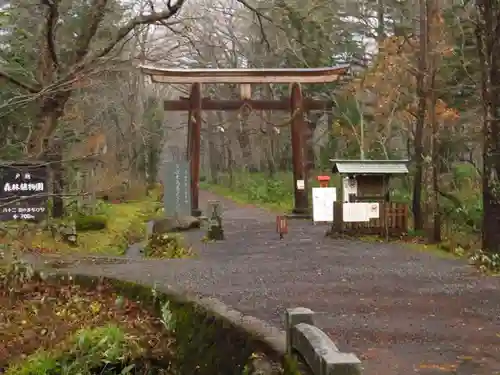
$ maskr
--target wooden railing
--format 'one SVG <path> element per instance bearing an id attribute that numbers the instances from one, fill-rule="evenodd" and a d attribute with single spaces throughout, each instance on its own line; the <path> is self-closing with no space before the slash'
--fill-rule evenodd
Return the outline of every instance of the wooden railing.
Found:
<path id="1" fill-rule="evenodd" d="M 334 209 L 334 222 L 332 228 L 332 232 L 337 233 L 342 233 L 352 235 L 373 235 L 388 236 L 392 237 L 396 236 L 400 236 L 408 232 L 408 207 L 405 203 L 387 202 L 379 202 L 379 218 L 373 218 L 366 222 L 343 222 L 343 202 L 335 202 Z"/>

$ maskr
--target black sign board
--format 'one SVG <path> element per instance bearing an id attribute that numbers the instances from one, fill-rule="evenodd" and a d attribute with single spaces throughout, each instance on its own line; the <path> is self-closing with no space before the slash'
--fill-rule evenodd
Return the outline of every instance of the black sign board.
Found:
<path id="1" fill-rule="evenodd" d="M 0 221 L 20 220 L 25 221 L 40 221 L 46 218 L 47 214 L 48 186 L 48 169 L 46 165 L 34 164 L 11 164 L 7 165 L 0 165 Z"/>

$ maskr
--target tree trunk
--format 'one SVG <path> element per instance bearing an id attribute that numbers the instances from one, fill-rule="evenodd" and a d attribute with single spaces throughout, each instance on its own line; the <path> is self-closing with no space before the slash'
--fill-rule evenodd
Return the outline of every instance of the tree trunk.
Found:
<path id="1" fill-rule="evenodd" d="M 377 0 L 377 18 L 376 37 L 378 46 L 380 47 L 385 39 L 386 38 L 385 27 L 386 22 L 385 21 L 385 7 L 384 0 Z"/>
<path id="2" fill-rule="evenodd" d="M 436 73 L 434 65 L 433 67 L 431 75 L 431 80 L 430 121 L 432 128 L 432 132 L 430 142 L 430 147 L 431 173 L 430 205 L 432 214 L 432 229 L 429 234 L 431 242 L 437 243 L 441 242 L 441 221 L 439 199 L 439 179 L 441 154 L 439 156 L 439 124 L 436 115 L 436 109 L 437 98 L 435 86 Z"/>
<path id="3" fill-rule="evenodd" d="M 413 192 L 412 207 L 415 230 L 422 230 L 424 226 L 422 211 L 422 184 L 424 161 L 424 145 L 423 145 L 425 121 L 427 108 L 426 76 L 427 70 L 427 40 L 428 36 L 427 31 L 427 11 L 426 0 L 420 0 L 420 41 L 419 62 L 417 79 L 418 110 L 417 115 L 414 144 L 415 152 L 415 160 L 416 168 L 413 186 Z"/>
<path id="4" fill-rule="evenodd" d="M 208 121 L 207 127 L 208 137 L 208 149 L 209 165 L 211 182 L 214 184 L 219 184 L 219 171 L 225 169 L 225 161 L 226 147 L 224 133 L 221 127 L 220 131 L 213 124 L 213 122 L 220 124 L 224 124 L 224 118 L 221 112 L 216 112 L 216 117 L 212 120 L 216 120 L 218 121 Z M 217 139 L 219 139 L 220 147 L 217 147 Z"/>
<path id="5" fill-rule="evenodd" d="M 224 151 L 224 145 L 222 145 L 222 152 L 218 152 L 215 142 L 215 135 L 210 132 L 208 142 L 208 151 L 209 161 L 208 161 L 210 173 L 210 179 L 211 183 L 215 184 L 219 184 L 219 170 L 221 163 L 221 156 Z"/>
<path id="6" fill-rule="evenodd" d="M 148 185 L 153 186 L 158 180 L 158 173 L 160 162 L 161 145 L 160 140 L 163 138 L 160 136 L 161 130 L 158 130 L 155 126 L 155 130 L 158 131 L 158 134 L 153 134 L 148 136 L 150 141 L 148 146 L 146 149 L 147 155 Z"/>
<path id="7" fill-rule="evenodd" d="M 227 149 L 227 169 L 229 177 L 229 186 L 230 188 L 234 188 L 235 184 L 234 183 L 234 163 L 235 165 L 232 149 L 232 140 L 231 133 L 226 135 L 227 134 L 223 133 L 223 139 L 224 137 L 223 146 L 224 144 Z"/>
<path id="8" fill-rule="evenodd" d="M 253 162 L 252 158 L 252 154 L 248 124 L 248 119 L 250 115 L 251 111 L 249 108 L 243 107 L 239 115 L 239 119 L 238 140 L 242 151 L 243 161 L 245 165 L 245 169 L 252 172 L 256 171 L 257 169 Z"/>
<path id="9" fill-rule="evenodd" d="M 37 117 L 36 122 L 31 132 L 27 141 L 27 152 L 28 156 L 35 159 L 39 159 L 43 154 L 47 145 L 50 144 L 50 139 L 57 128 L 58 121 L 63 114 L 65 106 L 71 94 L 69 91 L 64 91 L 51 96 L 42 98 L 40 105 L 40 111 Z"/>
<path id="10" fill-rule="evenodd" d="M 305 133 L 306 161 L 308 164 L 308 169 L 313 171 L 316 167 L 316 157 L 314 147 L 314 132 L 315 132 L 319 122 L 324 113 L 318 112 L 320 113 L 308 113 L 307 115 L 308 121 L 306 122 L 307 126 Z"/>
<path id="11" fill-rule="evenodd" d="M 481 2 L 477 2 L 478 14 L 476 33 L 481 70 L 481 89 L 483 109 L 483 134 L 484 138 L 483 159 L 483 205 L 484 209 L 483 218 L 483 233 L 482 244 L 485 251 L 500 254 L 500 139 L 499 135 L 500 129 L 500 73 L 499 69 L 500 55 L 500 29 L 497 25 L 497 21 L 500 15 L 500 4 L 494 0 L 485 0 Z"/>
<path id="12" fill-rule="evenodd" d="M 51 149 L 51 154 L 49 159 L 52 163 L 50 169 L 52 170 L 53 186 L 53 197 L 52 216 L 55 218 L 62 218 L 64 215 L 64 203 L 63 199 L 64 187 L 64 177 L 63 169 L 64 167 L 62 162 L 63 158 L 63 140 L 57 140 Z"/>
<path id="13" fill-rule="evenodd" d="M 266 166 L 267 171 L 270 178 L 274 178 L 276 171 L 276 164 L 274 156 L 274 144 L 275 130 L 271 122 L 271 111 L 265 111 L 265 113 L 262 113 L 262 117 L 266 119 L 266 134 L 261 134 L 262 142 L 265 154 Z"/>
<path id="14" fill-rule="evenodd" d="M 437 243 L 441 242 L 441 225 L 440 198 L 439 192 L 440 188 L 439 180 L 440 176 L 442 155 L 439 154 L 440 132 L 440 128 L 436 113 L 437 99 L 437 93 L 436 82 L 438 66 L 438 52 L 436 49 L 436 33 L 432 32 L 427 33 L 433 36 L 433 40 L 428 43 L 433 45 L 430 47 L 431 53 L 428 70 L 430 77 L 429 89 L 430 91 L 430 123 L 432 127 L 432 132 L 430 141 L 431 179 L 431 194 L 430 205 L 432 208 L 432 229 L 430 232 L 430 238 L 432 242 Z M 428 0 L 427 15 L 428 32 L 432 27 L 436 27 L 436 21 L 438 18 L 438 5 L 436 0 Z"/>
<path id="15" fill-rule="evenodd" d="M 483 225 L 483 236 L 482 240 L 483 244 L 483 249 L 490 252 L 500 254 L 500 203 L 498 190 L 500 185 L 498 175 L 500 172 L 500 157 L 498 153 L 494 156 L 493 149 L 491 149 L 485 153 L 483 176 L 483 204 L 484 208 Z"/>

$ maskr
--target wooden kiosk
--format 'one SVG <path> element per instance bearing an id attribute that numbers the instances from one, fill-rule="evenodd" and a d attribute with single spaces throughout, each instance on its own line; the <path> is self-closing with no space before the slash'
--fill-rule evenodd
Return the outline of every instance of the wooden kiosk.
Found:
<path id="1" fill-rule="evenodd" d="M 389 182 L 394 175 L 408 175 L 407 160 L 330 160 L 333 162 L 332 173 L 340 175 L 339 198 L 335 204 L 334 221 L 331 232 L 352 235 L 380 235 L 385 237 L 394 236 L 400 236 L 408 231 L 408 206 L 403 203 L 391 202 Z M 366 215 L 351 213 L 353 209 L 360 210 L 364 207 L 371 212 Z"/>

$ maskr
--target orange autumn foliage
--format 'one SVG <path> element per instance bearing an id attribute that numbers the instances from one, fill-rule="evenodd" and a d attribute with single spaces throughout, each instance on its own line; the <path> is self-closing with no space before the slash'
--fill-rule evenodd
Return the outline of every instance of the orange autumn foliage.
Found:
<path id="1" fill-rule="evenodd" d="M 352 82 L 346 93 L 347 96 L 355 95 L 355 99 L 363 103 L 364 115 L 369 115 L 370 122 L 369 127 L 376 134 L 383 132 L 387 138 L 392 127 L 409 128 L 414 123 L 415 119 L 418 100 L 417 85 L 418 64 L 420 51 L 419 39 L 415 36 L 409 37 L 393 36 L 385 39 L 379 47 L 379 53 L 374 62 L 373 66 L 360 78 Z M 453 48 L 447 33 L 445 22 L 440 11 L 431 15 L 431 20 L 429 29 L 428 60 L 439 70 L 441 60 L 454 52 Z M 431 102 L 428 103 L 428 110 L 426 114 L 426 126 L 430 123 L 431 114 L 434 115 L 440 125 L 450 125 L 460 117 L 457 110 L 448 106 L 443 100 L 438 99 L 435 104 L 435 108 L 431 109 Z"/>

